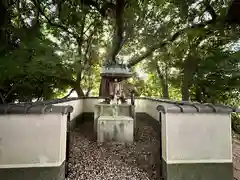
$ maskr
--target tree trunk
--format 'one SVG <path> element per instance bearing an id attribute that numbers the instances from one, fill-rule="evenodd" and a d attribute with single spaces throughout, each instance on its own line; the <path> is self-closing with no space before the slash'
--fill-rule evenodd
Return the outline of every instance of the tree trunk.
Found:
<path id="1" fill-rule="evenodd" d="M 109 91 L 109 80 L 103 77 L 102 76 L 99 90 L 99 96 L 102 97 L 109 97 L 110 93 L 109 95 L 110 92 Z"/>
<path id="2" fill-rule="evenodd" d="M 88 89 L 85 95 L 87 97 L 89 97 L 90 91 L 91 93 L 92 88 L 88 88 Z"/>
<path id="3" fill-rule="evenodd" d="M 7 53 L 9 48 L 12 47 L 11 41 L 10 38 L 10 34 L 7 29 L 8 29 L 8 27 L 11 23 L 10 11 L 7 10 L 6 2 L 4 1 L 0 1 L 0 17 L 1 15 L 0 22 L 0 40 L 1 48 L 0 52 L 3 57 L 5 53 Z"/>
<path id="4" fill-rule="evenodd" d="M 161 84 L 162 90 L 162 94 L 164 99 L 169 99 L 169 92 L 167 80 L 167 73 L 166 71 L 166 75 L 165 79 L 164 76 L 161 71 L 159 66 L 157 63 L 156 67 L 158 76 Z"/>
<path id="5" fill-rule="evenodd" d="M 183 77 L 181 89 L 182 99 L 184 101 L 189 101 L 190 97 L 189 88 L 191 87 L 192 83 L 193 76 L 197 69 L 197 67 L 198 63 L 197 58 L 193 58 L 190 54 L 185 60 L 184 62 L 183 69 Z"/>
<path id="6" fill-rule="evenodd" d="M 202 89 L 200 85 L 201 84 L 196 84 L 195 98 L 196 101 L 201 103 L 202 101 L 202 93 L 201 89 Z"/>
<path id="7" fill-rule="evenodd" d="M 193 77 L 197 70 L 200 59 L 196 57 L 190 56 L 185 60 L 184 64 L 183 75 L 183 77 L 181 91 L 182 96 L 182 100 L 185 101 L 189 101 L 190 97 L 189 89 L 192 85 Z"/>
<path id="8" fill-rule="evenodd" d="M 83 97 L 84 95 L 84 93 L 81 87 L 79 86 L 77 87 L 74 88 L 74 89 L 76 92 L 78 96 L 79 97 Z"/>
<path id="9" fill-rule="evenodd" d="M 163 86 L 162 90 L 164 100 L 165 99 L 169 99 L 169 93 L 168 88 L 168 84 L 165 84 L 165 86 Z M 162 83 L 162 85 L 163 85 L 163 84 Z"/>
<path id="10" fill-rule="evenodd" d="M 62 98 L 62 99 L 66 99 L 67 98 L 71 95 L 74 90 L 75 89 L 71 89 L 71 90 L 67 95 Z"/>
<path id="11" fill-rule="evenodd" d="M 193 76 L 197 70 L 198 68 L 199 61 L 201 60 L 200 58 L 196 57 L 196 49 L 200 43 L 202 41 L 203 37 L 199 37 L 196 42 L 192 46 L 189 50 L 188 54 L 183 64 L 183 77 L 181 89 L 182 99 L 184 101 L 189 101 L 190 96 L 189 89 L 192 85 Z"/>
<path id="12" fill-rule="evenodd" d="M 190 69 L 184 68 L 183 77 L 181 89 L 182 99 L 184 101 L 189 101 L 190 94 L 189 93 L 189 89 L 191 85 L 191 75 L 192 73 Z"/>

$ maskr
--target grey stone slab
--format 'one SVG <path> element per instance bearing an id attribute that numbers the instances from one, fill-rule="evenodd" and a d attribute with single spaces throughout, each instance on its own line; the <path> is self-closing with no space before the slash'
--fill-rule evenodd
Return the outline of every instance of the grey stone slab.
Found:
<path id="1" fill-rule="evenodd" d="M 0 179 L 3 180 L 64 180 L 65 178 L 65 161 L 61 166 L 57 167 L 39 167 L 21 168 L 12 168 L 0 169 Z"/>

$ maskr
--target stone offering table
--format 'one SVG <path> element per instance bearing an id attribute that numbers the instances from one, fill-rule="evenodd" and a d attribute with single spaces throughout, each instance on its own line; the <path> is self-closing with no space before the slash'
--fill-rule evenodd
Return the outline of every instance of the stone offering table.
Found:
<path id="1" fill-rule="evenodd" d="M 124 143 L 127 142 L 133 142 L 133 128 L 134 130 L 133 123 L 134 121 L 132 117 L 126 116 L 100 116 L 97 121 L 97 142 L 101 142 L 100 143 L 108 141 L 115 141 Z"/>
<path id="2" fill-rule="evenodd" d="M 101 72 L 102 81 L 101 82 L 99 96 L 105 99 L 102 103 L 96 104 L 94 108 L 94 130 L 97 137 L 98 142 L 110 141 L 125 142 L 132 142 L 134 135 L 134 130 L 136 126 L 135 117 L 135 108 L 133 98 L 132 99 L 131 104 L 128 104 L 126 100 L 122 82 L 133 76 L 133 74 L 130 70 L 126 64 L 121 64 L 116 61 L 109 60 L 104 63 Z"/>
<path id="3" fill-rule="evenodd" d="M 109 140 L 125 142 L 124 141 L 130 142 L 128 141 L 133 141 L 133 135 L 136 122 L 135 121 L 135 113 L 134 111 L 135 107 L 131 105 L 127 104 L 120 104 L 116 105 L 99 103 L 95 105 L 94 116 L 94 130 L 97 135 L 97 138 L 98 142 L 109 141 Z"/>
<path id="4" fill-rule="evenodd" d="M 135 119 L 135 106 L 128 104 L 123 104 L 115 105 L 99 103 L 95 105 L 94 114 L 94 129 L 96 133 L 97 127 L 97 119 L 101 116 L 114 116 L 114 111 L 117 111 L 116 112 L 115 116 L 128 116 L 134 118 L 132 119 Z M 135 124 L 135 120 L 134 120 L 134 124 Z M 114 109 L 115 107 L 115 110 Z"/>

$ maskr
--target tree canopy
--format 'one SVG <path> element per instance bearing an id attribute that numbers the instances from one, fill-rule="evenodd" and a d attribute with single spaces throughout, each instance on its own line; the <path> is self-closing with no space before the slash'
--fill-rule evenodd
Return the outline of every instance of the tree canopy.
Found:
<path id="1" fill-rule="evenodd" d="M 31 101 L 68 96 L 68 92 L 75 92 L 79 96 L 97 96 L 99 87 L 101 81 L 100 70 L 104 62 L 121 60 L 126 63 L 136 74 L 127 82 L 136 87 L 139 95 L 144 96 L 198 101 L 203 102 L 234 104 L 239 104 L 239 54 L 239 25 L 228 18 L 231 0 L 219 0 L 131 0 L 51 0 L 9 0 L 0 2 L 0 11 L 1 15 L 0 26 L 0 64 L 0 97 L 1 103 L 20 101 Z"/>

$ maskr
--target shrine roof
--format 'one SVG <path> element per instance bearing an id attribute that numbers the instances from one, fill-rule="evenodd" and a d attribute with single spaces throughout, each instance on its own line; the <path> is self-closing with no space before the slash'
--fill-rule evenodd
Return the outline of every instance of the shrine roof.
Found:
<path id="1" fill-rule="evenodd" d="M 133 75 L 133 71 L 132 73 L 131 70 L 126 66 L 128 65 L 122 64 L 116 64 L 112 65 L 106 65 L 102 67 L 101 72 L 101 76 L 112 77 L 125 77 L 127 78 L 132 76 Z"/>

